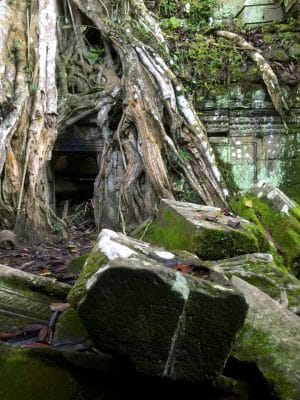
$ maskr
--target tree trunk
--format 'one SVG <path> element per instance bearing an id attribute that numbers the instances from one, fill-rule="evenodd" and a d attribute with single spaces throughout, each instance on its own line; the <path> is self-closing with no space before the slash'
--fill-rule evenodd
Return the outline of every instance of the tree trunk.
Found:
<path id="1" fill-rule="evenodd" d="M 142 0 L 62 0 L 33 0 L 29 2 L 14 0 L 0 6 L 0 64 L 6 67 L 0 69 L 1 94 L 0 107 L 2 117 L 0 147 L 1 196 L 2 210 L 11 211 L 17 218 L 17 225 L 24 220 L 38 228 L 49 226 L 53 217 L 49 205 L 49 191 L 46 170 L 57 135 L 92 113 L 97 113 L 97 125 L 104 139 L 104 150 L 101 157 L 99 173 L 95 181 L 93 202 L 96 226 L 111 225 L 126 225 L 129 221 L 140 222 L 153 212 L 160 198 L 176 198 L 176 179 L 183 178 L 196 194 L 201 202 L 210 205 L 224 206 L 226 191 L 222 186 L 220 173 L 204 128 L 193 107 L 185 96 L 183 88 L 170 68 L 170 58 L 166 43 L 154 16 L 146 7 Z M 91 45 L 86 36 L 92 30 L 99 33 L 99 43 Z M 91 60 L 91 51 L 97 57 Z"/>

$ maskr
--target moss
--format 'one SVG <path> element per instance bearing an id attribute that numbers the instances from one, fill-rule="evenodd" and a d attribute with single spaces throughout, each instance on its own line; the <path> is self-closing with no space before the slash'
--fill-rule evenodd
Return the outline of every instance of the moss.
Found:
<path id="1" fill-rule="evenodd" d="M 274 332 L 274 336 L 255 328 L 248 319 L 239 334 L 237 340 L 232 349 L 232 354 L 238 359 L 246 362 L 258 364 L 259 368 L 275 393 L 282 400 L 289 400 L 296 399 L 296 390 L 290 382 L 288 377 L 289 373 L 287 366 L 288 364 L 288 356 L 294 359 L 293 351 L 290 349 L 284 348 L 284 352 L 280 343 L 276 337 L 276 332 Z M 276 364 L 276 368 L 272 367 Z"/>
<path id="2" fill-rule="evenodd" d="M 49 400 L 66 400 L 75 398 L 75 387 L 71 381 L 69 371 L 62 366 L 58 366 L 52 356 L 47 352 L 42 350 L 38 353 L 22 348 L 12 348 L 8 346 L 0 346 L 0 396 L 1 400 L 17 400 L 15 399 L 30 400 L 34 399 L 41 400 L 46 398 Z"/>
<path id="3" fill-rule="evenodd" d="M 28 289 L 20 288 L 16 288 L 6 282 L 0 282 L 0 314 L 1 330 L 3 331 L 10 332 L 15 331 L 28 324 L 33 323 L 39 323 L 46 324 L 52 314 L 49 306 L 51 302 L 59 302 L 59 299 L 43 295 L 43 294 L 32 291 Z"/>
<path id="4" fill-rule="evenodd" d="M 300 209 L 296 208 L 288 215 L 272 209 L 270 205 L 256 197 L 248 194 L 246 197 L 240 196 L 235 197 L 230 201 L 230 205 L 233 211 L 242 217 L 247 219 L 257 225 L 261 232 L 270 236 L 280 252 L 282 253 L 284 263 L 287 268 L 296 274 L 300 272 L 299 264 L 300 250 L 300 220 L 294 216 L 299 215 Z M 252 202 L 252 207 L 247 207 L 246 204 L 247 200 Z"/>
<path id="5" fill-rule="evenodd" d="M 47 296 L 51 297 L 57 301 L 59 300 L 65 300 L 68 294 L 70 287 L 67 285 L 58 283 L 56 280 L 48 278 L 46 279 L 41 279 L 41 277 L 29 274 L 24 277 L 8 273 L 5 275 L 1 276 L 1 282 L 5 283 L 14 288 L 27 291 L 29 296 L 31 292 L 34 292 L 30 295 L 36 294 L 37 295 L 39 294 L 45 298 Z"/>
<path id="6" fill-rule="evenodd" d="M 162 245 L 171 250 L 186 250 L 196 254 L 201 260 L 215 260 L 250 253 L 262 251 L 269 247 L 267 242 L 264 236 L 256 226 L 249 226 L 238 228 L 231 228 L 220 225 L 206 227 L 196 226 L 186 218 L 178 213 L 173 209 L 163 207 L 159 213 L 157 219 L 152 225 L 145 236 L 145 240 Z"/>
<path id="7" fill-rule="evenodd" d="M 232 230 L 229 234 L 227 231 L 219 230 L 205 230 L 194 239 L 194 251 L 202 260 L 215 260 L 223 258 L 232 257 L 243 254 L 251 253 L 260 251 L 257 239 L 250 233 L 237 230 Z"/>
<path id="8" fill-rule="evenodd" d="M 300 281 L 286 270 L 278 266 L 271 258 L 266 255 L 247 255 L 221 261 L 217 265 L 227 277 L 237 276 L 255 286 L 276 300 L 280 300 L 283 291 L 285 291 L 288 297 L 289 307 L 299 307 L 300 303 Z"/>
<path id="9" fill-rule="evenodd" d="M 68 296 L 68 301 L 75 307 L 76 307 L 84 295 L 86 291 L 86 284 L 89 279 L 98 271 L 98 269 L 107 264 L 107 257 L 101 253 L 97 247 L 95 246 L 88 257 L 78 278 L 75 284 L 71 290 Z"/>
<path id="10" fill-rule="evenodd" d="M 77 313 L 74 309 L 68 309 L 60 316 L 56 326 L 54 340 L 55 345 L 63 343 L 83 344 L 83 343 L 87 344 L 91 343 L 91 340 Z"/>
<path id="11" fill-rule="evenodd" d="M 88 255 L 84 255 L 77 257 L 70 261 L 71 262 L 67 265 L 67 269 L 76 274 L 80 273 L 88 257 Z"/>

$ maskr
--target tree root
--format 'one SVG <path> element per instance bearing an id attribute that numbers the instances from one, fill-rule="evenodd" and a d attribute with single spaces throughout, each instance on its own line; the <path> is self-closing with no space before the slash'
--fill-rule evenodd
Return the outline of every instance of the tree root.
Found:
<path id="1" fill-rule="evenodd" d="M 241 36 L 235 33 L 227 31 L 216 31 L 215 34 L 220 37 L 224 38 L 239 46 L 239 48 L 246 52 L 252 60 L 256 63 L 257 67 L 261 74 L 272 102 L 275 109 L 278 113 L 283 119 L 285 114 L 289 109 L 283 94 L 276 75 L 270 65 L 255 47 L 254 47 L 249 43 Z"/>

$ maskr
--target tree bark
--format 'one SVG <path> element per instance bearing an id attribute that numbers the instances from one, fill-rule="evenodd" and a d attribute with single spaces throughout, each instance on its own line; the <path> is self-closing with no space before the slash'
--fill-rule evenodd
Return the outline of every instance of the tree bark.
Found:
<path id="1" fill-rule="evenodd" d="M 0 20 L 3 33 L 0 40 L 0 60 L 6 60 L 0 71 L 1 83 L 6 96 L 0 99 L 2 116 L 0 150 L 1 196 L 2 207 L 10 210 L 18 217 L 22 216 L 37 228 L 50 225 L 52 216 L 49 204 L 49 193 L 46 170 L 57 135 L 92 113 L 97 113 L 97 125 L 104 138 L 104 149 L 101 160 L 99 173 L 95 181 L 93 204 L 97 226 L 122 224 L 123 228 L 131 221 L 140 222 L 152 214 L 160 198 L 176 198 L 176 179 L 183 178 L 199 197 L 199 201 L 209 205 L 225 206 L 227 192 L 224 188 L 214 154 L 204 128 L 193 107 L 184 94 L 184 89 L 170 68 L 170 57 L 164 37 L 154 16 L 141 0 L 65 0 L 57 4 L 56 0 L 34 0 L 30 3 L 14 0 L 0 7 Z M 100 33 L 99 44 L 104 54 L 95 64 L 89 61 L 90 46 L 85 33 L 92 28 Z M 117 128 L 111 128 L 113 118 L 118 120 Z M 58 81 L 59 101 L 57 96 Z"/>

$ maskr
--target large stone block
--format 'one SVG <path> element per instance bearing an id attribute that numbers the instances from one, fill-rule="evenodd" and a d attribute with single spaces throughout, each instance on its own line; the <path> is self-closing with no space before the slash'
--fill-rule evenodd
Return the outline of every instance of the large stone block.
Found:
<path id="1" fill-rule="evenodd" d="M 48 278 L 36 276 L 4 265 L 0 265 L 0 331 L 5 332 L 13 332 L 21 328 L 26 325 L 34 323 L 39 323 L 47 325 L 51 315 L 50 304 L 54 302 L 60 302 L 66 299 L 70 286 L 56 282 Z"/>
<path id="2" fill-rule="evenodd" d="M 87 283 L 86 297 L 79 304 L 78 313 L 97 348 L 107 353 L 120 355 L 126 358 L 137 371 L 145 375 L 163 377 L 181 381 L 200 382 L 212 381 L 221 373 L 236 334 L 243 324 L 247 307 L 243 297 L 229 287 L 226 288 L 210 282 L 187 276 L 151 261 L 131 258 L 111 260 L 107 267 L 99 270 Z"/>
<path id="3" fill-rule="evenodd" d="M 243 292 L 249 305 L 246 321 L 234 346 L 233 354 L 238 360 L 256 364 L 272 389 L 276 398 L 283 400 L 298 400 L 300 396 L 300 318 L 291 312 L 257 288 L 241 279 L 234 276 L 231 280 L 234 286 Z"/>
<path id="4" fill-rule="evenodd" d="M 267 250 L 268 246 L 262 234 L 256 230 L 255 226 L 249 222 L 241 218 L 225 214 L 218 208 L 195 204 L 162 199 L 159 209 L 157 217 L 151 229 L 145 238 L 150 241 L 162 245 L 171 250 L 180 249 L 186 250 L 196 254 L 200 259 L 207 260 L 214 260 Z"/>
<path id="5" fill-rule="evenodd" d="M 200 261 L 196 256 L 184 254 L 179 256 L 147 243 L 104 229 L 100 234 L 97 242 L 69 296 L 69 301 L 76 307 L 80 318 L 97 348 L 106 353 L 123 357 L 140 373 L 151 376 L 168 378 L 174 380 L 197 382 L 211 381 L 221 373 L 233 341 L 244 320 L 247 308 L 244 298 L 227 283 L 228 287 L 204 278 L 209 276 L 209 269 L 204 267 L 204 274 L 197 278 L 179 271 L 189 265 L 196 268 Z"/>

